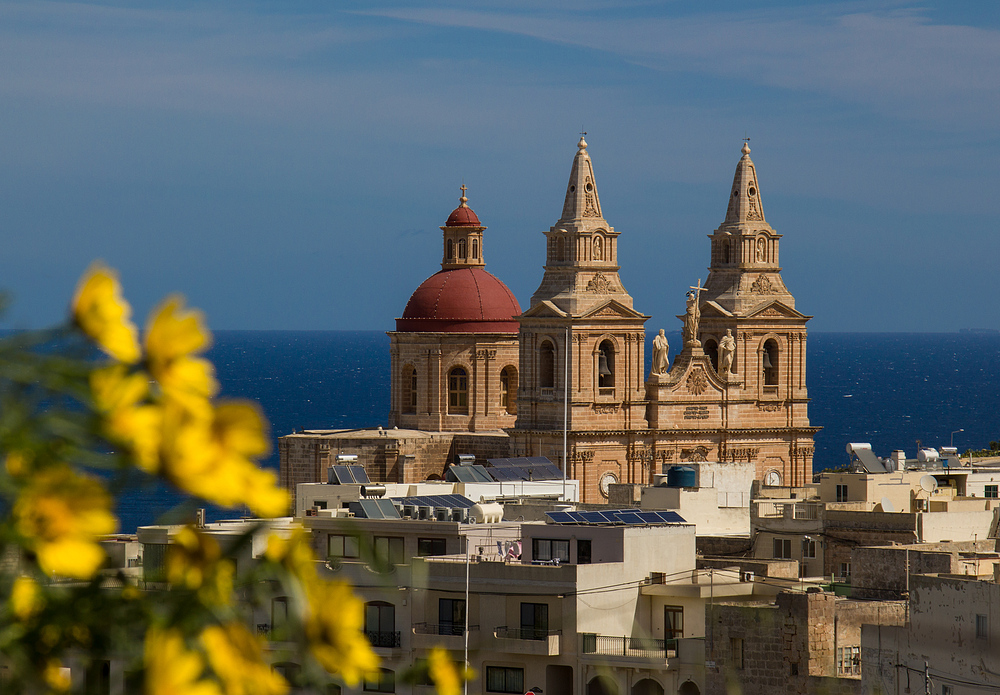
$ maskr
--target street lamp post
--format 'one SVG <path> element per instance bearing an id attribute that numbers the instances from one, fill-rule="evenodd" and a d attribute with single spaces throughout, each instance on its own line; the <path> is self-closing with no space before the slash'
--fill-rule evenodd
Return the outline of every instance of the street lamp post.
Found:
<path id="1" fill-rule="evenodd" d="M 964 428 L 951 432 L 951 438 L 950 445 L 953 449 L 954 443 L 954 434 L 957 433 L 964 432 Z"/>

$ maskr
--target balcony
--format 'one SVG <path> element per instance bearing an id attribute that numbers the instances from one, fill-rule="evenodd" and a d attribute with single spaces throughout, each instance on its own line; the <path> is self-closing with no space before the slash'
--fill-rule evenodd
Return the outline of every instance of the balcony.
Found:
<path id="1" fill-rule="evenodd" d="M 599 635 L 592 633 L 581 633 L 581 655 L 593 655 L 603 657 L 613 657 L 634 662 L 664 662 L 669 658 L 676 657 L 678 640 L 620 636 Z"/>
<path id="2" fill-rule="evenodd" d="M 373 647 L 388 649 L 400 648 L 401 644 L 401 633 L 398 631 L 366 631 L 367 638 Z"/>
<path id="3" fill-rule="evenodd" d="M 450 650 L 460 650 L 464 648 L 465 643 L 464 624 L 443 624 L 415 623 L 413 627 L 413 648 L 430 648 L 436 646 L 440 646 Z M 479 647 L 479 625 L 469 625 L 469 647 L 474 649 Z"/>
<path id="4" fill-rule="evenodd" d="M 552 631 L 533 628 L 516 628 L 501 626 L 494 629 L 495 649 L 499 651 L 516 654 L 555 656 L 560 654 L 561 638 L 561 630 Z"/>

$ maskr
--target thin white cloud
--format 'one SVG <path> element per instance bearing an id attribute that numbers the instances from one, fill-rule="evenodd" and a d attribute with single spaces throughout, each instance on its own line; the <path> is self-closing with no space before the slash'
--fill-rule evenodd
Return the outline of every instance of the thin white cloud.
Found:
<path id="1" fill-rule="evenodd" d="M 400 9 L 379 11 L 373 14 L 411 22 L 512 33 L 547 41 L 604 51 L 658 70 L 703 73 L 763 86 L 809 91 L 865 104 L 879 113 L 935 121 L 952 127 L 958 118 L 974 126 L 996 122 L 1000 97 L 1000 32 L 991 29 L 935 24 L 916 11 L 859 12 L 851 5 L 838 14 L 829 8 L 733 13 L 714 13 L 682 17 L 613 18 L 602 14 L 489 12 L 452 9 Z"/>

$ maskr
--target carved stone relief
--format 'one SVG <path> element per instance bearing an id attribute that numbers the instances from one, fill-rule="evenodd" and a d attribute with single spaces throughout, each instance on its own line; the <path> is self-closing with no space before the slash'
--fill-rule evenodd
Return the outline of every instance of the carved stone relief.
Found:
<path id="1" fill-rule="evenodd" d="M 708 385 L 707 379 L 704 373 L 701 369 L 697 369 L 690 374 L 687 380 L 687 387 L 689 391 L 695 395 L 700 395 L 707 389 Z"/>
<path id="2" fill-rule="evenodd" d="M 773 286 L 769 278 L 765 274 L 760 274 L 753 282 L 750 289 L 751 293 L 760 294 L 767 294 L 773 292 Z"/>
<path id="3" fill-rule="evenodd" d="M 605 294 L 617 291 L 617 289 L 613 283 L 601 273 L 597 273 L 589 282 L 587 286 L 587 291 L 597 294 Z"/>

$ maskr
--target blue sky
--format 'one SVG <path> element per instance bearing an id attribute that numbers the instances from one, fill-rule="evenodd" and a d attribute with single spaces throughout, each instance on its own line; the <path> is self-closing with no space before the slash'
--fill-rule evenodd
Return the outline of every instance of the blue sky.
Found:
<path id="1" fill-rule="evenodd" d="M 7 326 L 41 326 L 60 321 L 79 274 L 97 257 L 120 269 L 126 291 L 141 318 L 167 292 L 181 291 L 220 329 L 391 329 L 415 286 L 440 267 L 440 226 L 456 204 L 463 179 L 472 205 L 488 229 L 484 248 L 489 270 L 507 282 L 525 308 L 543 273 L 544 231 L 557 220 L 579 130 L 586 129 L 606 219 L 620 232 L 621 276 L 651 328 L 678 329 L 685 288 L 707 275 L 708 235 L 722 220 L 744 133 L 750 136 L 767 220 L 782 234 L 783 276 L 814 331 L 951 331 L 966 327 L 1000 327 L 995 272 L 1000 246 L 995 210 L 1000 186 L 1000 16 L 996 3 L 715 3 L 570 1 L 566 2 L 283 2 L 114 3 L 0 2 L 0 282 L 13 296 Z"/>

